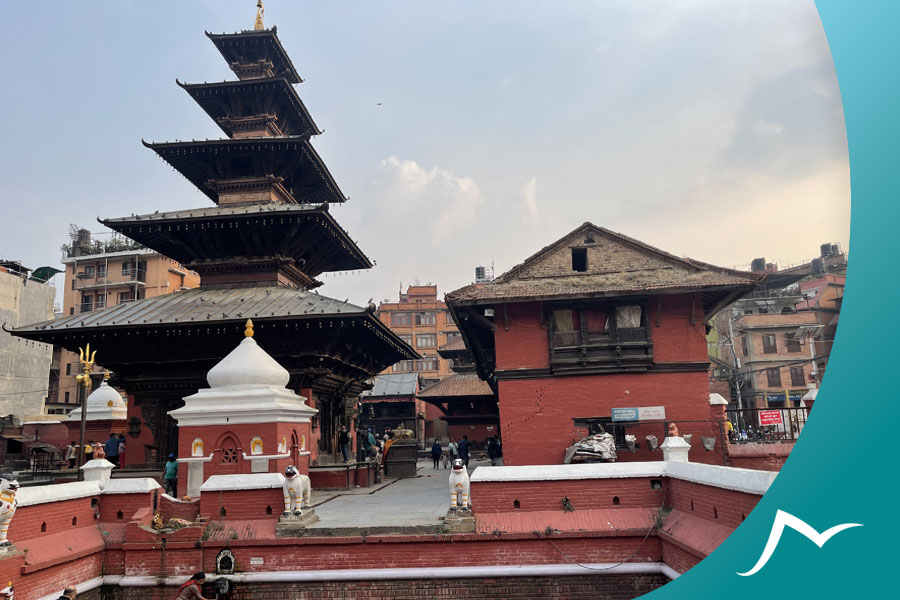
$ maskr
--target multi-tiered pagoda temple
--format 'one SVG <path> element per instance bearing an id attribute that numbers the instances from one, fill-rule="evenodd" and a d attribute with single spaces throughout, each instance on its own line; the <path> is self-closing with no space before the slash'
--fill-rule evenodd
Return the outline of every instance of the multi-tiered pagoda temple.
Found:
<path id="1" fill-rule="evenodd" d="M 182 398 L 206 386 L 205 373 L 229 352 L 248 318 L 254 321 L 258 343 L 291 373 L 290 385 L 319 410 L 310 450 L 333 453 L 336 433 L 352 411 L 364 381 L 399 360 L 417 358 L 417 354 L 374 316 L 374 305 L 361 307 L 314 293 L 322 273 L 370 268 L 372 263 L 329 213 L 329 204 L 347 201 L 309 139 L 320 132 L 293 86 L 303 82 L 273 29 L 264 29 L 258 19 L 257 29 L 230 34 L 207 34 L 239 79 L 235 82 L 179 84 L 224 131 L 227 139 L 147 144 L 155 152 L 209 197 L 216 206 L 103 220 L 103 224 L 199 272 L 201 287 L 119 305 L 18 329 L 14 334 L 74 350 L 89 343 L 98 350 L 99 362 L 116 373 L 114 381 L 130 395 L 128 462 L 155 462 L 177 448 L 177 430 L 167 412 L 183 405 Z"/>

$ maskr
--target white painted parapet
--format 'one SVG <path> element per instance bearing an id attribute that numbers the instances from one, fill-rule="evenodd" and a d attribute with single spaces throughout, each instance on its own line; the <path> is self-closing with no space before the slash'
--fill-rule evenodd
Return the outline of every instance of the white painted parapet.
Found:
<path id="1" fill-rule="evenodd" d="M 681 437 L 675 436 L 670 436 L 665 438 L 660 447 L 663 451 L 664 461 L 669 462 L 689 462 L 688 454 L 691 447 L 689 443 Z"/>

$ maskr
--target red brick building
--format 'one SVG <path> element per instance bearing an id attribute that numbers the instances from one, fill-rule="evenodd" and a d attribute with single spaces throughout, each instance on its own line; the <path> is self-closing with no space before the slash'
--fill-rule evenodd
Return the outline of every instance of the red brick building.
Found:
<path id="1" fill-rule="evenodd" d="M 681 258 L 588 222 L 486 285 L 471 285 L 447 294 L 446 301 L 468 347 L 474 355 L 477 372 L 498 394 L 505 465 L 562 463 L 566 448 L 600 425 L 612 430 L 623 449 L 626 434 L 635 435 L 639 447 L 633 452 L 620 451 L 619 460 L 653 460 L 657 457 L 644 442 L 648 433 L 663 439 L 668 422 L 676 422 L 682 433 L 717 438 L 716 451 L 705 451 L 701 444 L 693 443 L 691 461 L 723 464 L 721 423 L 710 414 L 706 323 L 721 308 L 750 291 L 765 275 L 746 273 Z"/>

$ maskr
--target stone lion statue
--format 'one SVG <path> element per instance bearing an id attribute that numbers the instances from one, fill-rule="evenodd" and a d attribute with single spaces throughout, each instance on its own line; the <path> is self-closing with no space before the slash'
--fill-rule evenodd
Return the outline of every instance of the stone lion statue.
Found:
<path id="1" fill-rule="evenodd" d="M 11 542 L 7 538 L 7 534 L 10 523 L 16 511 L 17 505 L 16 493 L 19 486 L 18 482 L 14 479 L 10 479 L 0 478 L 0 547 L 10 546 Z"/>
<path id="2" fill-rule="evenodd" d="M 283 484 L 284 508 L 283 516 L 298 516 L 302 515 L 302 508 L 310 506 L 311 485 L 309 477 L 298 472 L 295 466 L 291 465 L 286 468 L 284 474 L 285 480 Z"/>

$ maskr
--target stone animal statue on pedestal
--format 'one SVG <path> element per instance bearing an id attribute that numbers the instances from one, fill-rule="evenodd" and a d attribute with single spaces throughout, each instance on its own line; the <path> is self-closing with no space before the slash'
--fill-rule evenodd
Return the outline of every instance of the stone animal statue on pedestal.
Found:
<path id="1" fill-rule="evenodd" d="M 450 510 L 456 510 L 459 508 L 466 510 L 471 508 L 470 487 L 470 480 L 464 462 L 460 459 L 454 460 L 452 469 L 449 477 L 450 497 Z"/>
<path id="2" fill-rule="evenodd" d="M 16 511 L 17 505 L 16 493 L 19 487 L 18 482 L 14 479 L 6 479 L 0 478 L 0 547 L 10 546 L 11 542 L 7 538 L 7 532 L 11 521 Z"/>
<path id="3" fill-rule="evenodd" d="M 284 472 L 285 480 L 283 484 L 284 505 L 285 509 L 282 516 L 288 516 L 293 515 L 298 516 L 302 515 L 302 508 L 310 506 L 310 502 L 311 486 L 309 477 L 303 474 L 299 474 L 295 466 L 289 465 Z"/>

